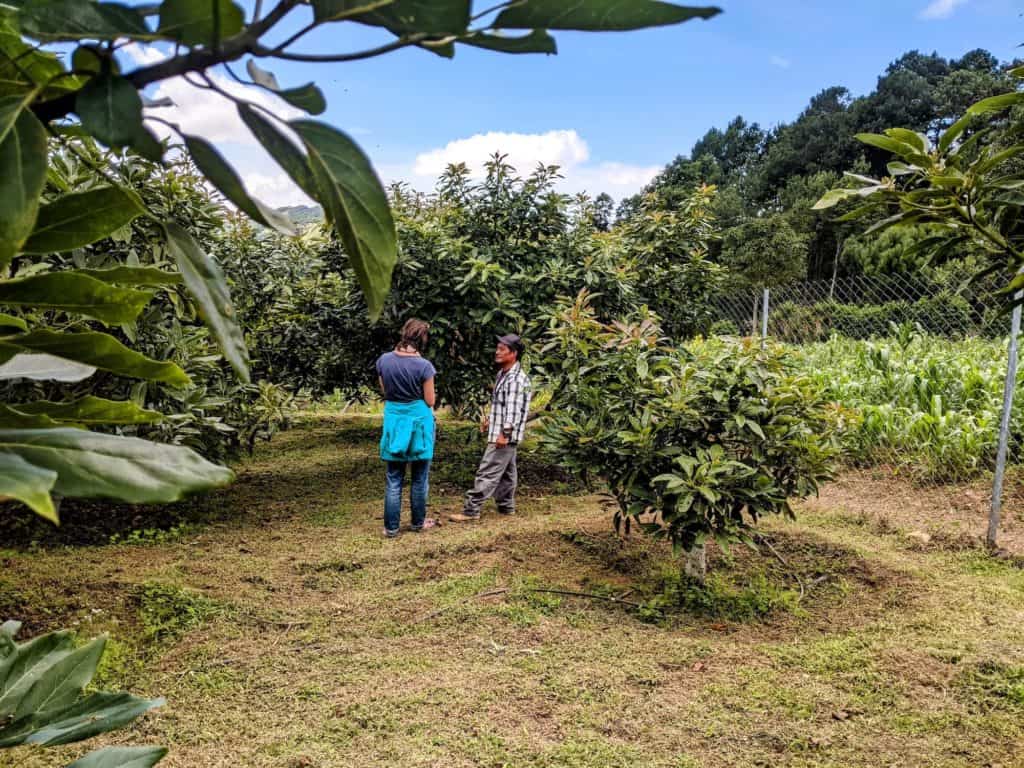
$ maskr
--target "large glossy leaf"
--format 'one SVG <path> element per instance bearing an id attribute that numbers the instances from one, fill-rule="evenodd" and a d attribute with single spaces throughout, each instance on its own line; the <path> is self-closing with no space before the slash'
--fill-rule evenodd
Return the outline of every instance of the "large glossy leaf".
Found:
<path id="1" fill-rule="evenodd" d="M 180 273 L 164 271 L 154 267 L 140 267 L 118 266 L 104 269 L 89 269 L 85 268 L 74 270 L 79 274 L 85 275 L 110 284 L 155 286 L 174 285 L 182 284 L 183 280 Z"/>
<path id="2" fill-rule="evenodd" d="M 90 395 L 68 402 L 54 402 L 43 400 L 9 406 L 24 414 L 45 416 L 55 421 L 89 425 L 116 424 L 141 424 L 152 423 L 162 420 L 163 416 L 160 412 L 141 408 L 133 401 L 115 401 Z"/>
<path id="3" fill-rule="evenodd" d="M 109 186 L 65 195 L 40 208 L 34 230 L 24 245 L 22 250 L 29 253 L 50 253 L 70 250 L 94 243 L 108 236 L 145 212 L 136 196 L 118 187 Z"/>
<path id="4" fill-rule="evenodd" d="M 249 382 L 248 353 L 244 338 L 244 334 L 233 307 L 225 277 L 219 266 L 200 246 L 185 229 L 169 221 L 165 226 L 168 248 L 176 260 L 187 287 L 198 304 L 204 320 L 216 339 L 223 354 L 243 381 Z"/>
<path id="5" fill-rule="evenodd" d="M 58 477 L 54 471 L 33 465 L 18 456 L 11 454 L 0 454 L 0 497 L 4 497 L 22 502 L 36 513 L 54 523 L 58 522 L 56 510 L 49 493 Z"/>
<path id="6" fill-rule="evenodd" d="M 392 271 L 397 257 L 397 241 L 395 227 L 385 191 L 371 164 L 358 146 L 349 137 L 330 126 L 313 121 L 299 120 L 290 124 L 305 143 L 326 215 L 334 225 L 345 246 L 351 263 L 365 295 L 371 317 L 376 318 L 381 310 L 390 285 Z"/>
<path id="7" fill-rule="evenodd" d="M 470 22 L 471 0 L 397 0 L 372 10 L 358 13 L 358 9 L 372 4 L 365 0 L 313 0 L 314 13 L 317 20 L 324 21 L 341 17 L 374 26 L 381 26 L 398 35 L 409 33 L 421 33 L 440 36 L 457 35 L 465 32 Z"/>
<path id="8" fill-rule="evenodd" d="M 60 710 L 71 705 L 79 698 L 94 675 L 106 643 L 106 637 L 99 637 L 86 645 L 73 651 L 62 658 L 37 679 L 19 702 L 14 714 L 15 719 L 28 716 L 38 717 L 39 715 Z M 88 433 L 78 432 L 83 435 Z"/>
<path id="9" fill-rule="evenodd" d="M 496 28 L 513 29 L 556 29 L 598 31 L 630 30 L 681 23 L 695 18 L 708 19 L 722 12 L 718 7 L 702 7 L 682 6 L 654 0 L 575 0 L 569 3 L 562 0 L 523 0 L 503 10 L 498 16 L 494 24 Z"/>
<path id="10" fill-rule="evenodd" d="M 185 139 L 188 150 L 200 171 L 228 200 L 256 222 L 289 235 L 297 235 L 297 230 L 289 217 L 251 197 L 236 172 L 210 143 L 200 137 L 186 135 Z"/>
<path id="11" fill-rule="evenodd" d="M 557 54 L 557 44 L 554 38 L 544 30 L 534 30 L 527 35 L 516 37 L 479 32 L 459 39 L 460 43 L 490 50 L 513 54 L 529 54 L 534 53 Z"/>
<path id="12" fill-rule="evenodd" d="M 218 42 L 241 32 L 244 24 L 244 15 L 242 9 L 230 0 L 164 0 L 160 7 L 159 31 L 190 46 L 202 45 L 210 47 L 215 46 Z"/>
<path id="13" fill-rule="evenodd" d="M 0 659 L 0 721 L 10 717 L 15 712 L 20 701 L 36 681 L 50 668 L 71 652 L 74 646 L 72 633 L 65 631 L 59 631 L 37 637 L 17 646 L 16 653 Z"/>
<path id="14" fill-rule="evenodd" d="M 319 190 L 307 157 L 295 144 L 292 140 L 266 117 L 250 106 L 240 102 L 238 109 L 240 117 L 260 143 L 303 192 L 314 200 L 319 200 Z"/>
<path id="15" fill-rule="evenodd" d="M 33 88 L 20 93 L 8 95 L 0 97 L 0 143 L 4 140 L 15 125 L 17 118 L 38 92 L 38 89 Z"/>
<path id="16" fill-rule="evenodd" d="M 28 333 L 3 338 L 0 342 L 0 352 L 12 348 L 20 352 L 39 352 L 79 363 L 123 376 L 163 382 L 175 386 L 186 386 L 192 382 L 185 372 L 174 363 L 151 359 L 125 346 L 111 335 L 93 331 L 62 333 L 46 330 L 34 330 Z"/>
<path id="17" fill-rule="evenodd" d="M 0 304 L 59 310 L 88 316 L 109 324 L 122 324 L 134 320 L 153 296 L 150 292 L 113 285 L 73 271 L 45 273 L 15 280 L 0 281 Z"/>
<path id="18" fill-rule="evenodd" d="M 167 749 L 162 747 L 108 747 L 90 753 L 67 766 L 67 768 L 150 768 L 160 761 L 167 753 Z"/>
<path id="19" fill-rule="evenodd" d="M 13 126 L 0 144 L 0 168 L 4 169 L 0 175 L 0 269 L 5 268 L 29 236 L 34 226 L 39 206 L 39 200 L 46 180 L 47 158 L 47 141 L 45 129 L 30 111 L 22 110 L 18 115 Z"/>
<path id="20" fill-rule="evenodd" d="M 132 503 L 155 503 L 177 501 L 187 494 L 226 485 L 234 476 L 229 469 L 213 464 L 188 448 L 151 442 L 143 439 L 102 434 L 69 428 L 29 430 L 0 430 L 0 452 L 17 454 L 32 464 L 57 471 L 58 477 L 53 490 L 66 496 L 115 498 Z"/>
<path id="21" fill-rule="evenodd" d="M 19 354 L 16 347 L 4 348 L 0 345 L 0 380 L 23 379 L 45 381 L 77 382 L 85 379 L 97 372 L 95 367 L 63 359 L 47 354 Z"/>
<path id="22" fill-rule="evenodd" d="M 142 699 L 125 693 L 94 692 L 66 709 L 52 713 L 45 724 L 36 724 L 36 729 L 25 739 L 25 743 L 46 746 L 54 746 L 72 743 L 123 727 L 133 721 L 146 712 L 165 703 L 164 699 Z"/>
<path id="23" fill-rule="evenodd" d="M 80 0 L 34 0 L 23 7 L 17 16 L 23 31 L 27 36 L 41 40 L 115 39 L 120 38 L 148 39 L 155 37 L 146 25 L 144 17 L 131 7 L 116 3 L 93 3 Z"/>
<path id="24" fill-rule="evenodd" d="M 109 72 L 95 77 L 76 95 L 76 109 L 84 128 L 93 136 L 108 146 L 117 147 L 130 146 L 144 129 L 142 125 L 142 101 L 136 88 L 125 78 Z"/>

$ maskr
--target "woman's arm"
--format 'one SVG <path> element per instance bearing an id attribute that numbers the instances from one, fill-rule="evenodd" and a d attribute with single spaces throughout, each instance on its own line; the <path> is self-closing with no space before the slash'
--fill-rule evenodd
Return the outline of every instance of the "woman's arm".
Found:
<path id="1" fill-rule="evenodd" d="M 431 377 L 423 382 L 423 398 L 427 405 L 432 409 L 435 405 L 436 398 L 435 393 L 435 384 L 434 377 Z"/>

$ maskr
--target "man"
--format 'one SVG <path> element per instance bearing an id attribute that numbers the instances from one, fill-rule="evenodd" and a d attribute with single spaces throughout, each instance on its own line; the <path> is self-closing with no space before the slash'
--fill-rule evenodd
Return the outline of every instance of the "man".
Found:
<path id="1" fill-rule="evenodd" d="M 517 445 L 523 438 L 531 396 L 530 380 L 522 370 L 520 360 L 525 346 L 517 334 L 508 334 L 498 338 L 495 354 L 495 362 L 500 369 L 495 384 L 488 416 L 480 429 L 488 431 L 488 444 L 477 471 L 474 486 L 466 495 L 462 514 L 449 515 L 452 522 L 465 522 L 479 520 L 484 501 L 493 496 L 500 514 L 512 515 L 515 511 L 515 493 L 518 479 L 516 460 Z"/>

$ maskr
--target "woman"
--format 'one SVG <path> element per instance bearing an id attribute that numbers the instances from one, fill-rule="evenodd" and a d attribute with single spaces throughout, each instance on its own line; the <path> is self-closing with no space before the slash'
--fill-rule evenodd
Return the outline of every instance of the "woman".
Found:
<path id="1" fill-rule="evenodd" d="M 380 445 L 380 457 L 387 463 L 385 500 L 384 535 L 390 539 L 399 535 L 402 490 L 407 464 L 411 467 L 412 482 L 410 495 L 412 514 L 410 530 L 417 532 L 436 526 L 436 520 L 426 518 L 430 463 L 433 457 L 435 430 L 433 409 L 435 402 L 435 367 L 421 355 L 427 344 L 429 324 L 417 319 L 409 319 L 403 327 L 400 341 L 394 351 L 382 354 L 375 364 L 385 401 L 383 432 Z"/>

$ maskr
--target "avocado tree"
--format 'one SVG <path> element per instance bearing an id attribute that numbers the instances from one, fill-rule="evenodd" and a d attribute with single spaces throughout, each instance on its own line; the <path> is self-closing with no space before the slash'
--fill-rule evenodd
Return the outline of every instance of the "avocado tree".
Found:
<path id="1" fill-rule="evenodd" d="M 601 323 L 596 318 L 585 293 L 566 303 L 553 319 L 545 352 L 548 383 L 555 395 L 541 429 L 545 445 L 561 465 L 578 476 L 602 480 L 614 502 L 614 527 L 628 532 L 633 523 L 687 552 L 684 568 L 688 576 L 702 581 L 706 571 L 705 540 L 752 542 L 752 527 L 766 514 L 794 515 L 789 500 L 815 493 L 820 482 L 830 477 L 835 450 L 832 421 L 827 405 L 808 379 L 792 371 L 784 348 L 772 344 L 763 350 L 755 340 L 693 340 L 680 348 L 667 344 L 655 316 L 642 312 L 625 322 Z"/>
<path id="2" fill-rule="evenodd" d="M 265 63 L 276 60 L 334 64 L 370 58 L 412 46 L 449 59 L 461 45 L 508 53 L 555 53 L 556 45 L 548 30 L 628 30 L 712 17 L 720 11 L 647 0 L 583 0 L 569 5 L 553 0 L 512 0 L 477 12 L 469 0 L 281 0 L 266 4 L 257 0 L 248 14 L 232 0 L 170 0 L 141 6 L 88 0 L 4 0 L 0 5 L 0 305 L 0 378 L 83 382 L 98 370 L 130 378 L 186 386 L 190 378 L 180 366 L 139 354 L 110 333 L 82 323 L 82 319 L 116 328 L 131 323 L 150 301 L 154 287 L 183 282 L 224 356 L 244 382 L 249 378 L 248 353 L 221 268 L 184 227 L 161 219 L 99 163 L 91 165 L 97 183 L 91 188 L 43 198 L 48 172 L 48 140 L 77 153 L 76 137 L 87 136 L 107 147 L 159 162 L 167 150 L 147 125 L 145 88 L 170 78 L 188 77 L 227 99 L 260 144 L 307 195 L 319 202 L 338 234 L 373 317 L 382 310 L 396 258 L 396 233 L 386 194 L 368 158 L 347 134 L 312 117 L 283 121 L 253 102 L 222 90 L 208 73 L 219 66 L 251 86 L 266 89 L 313 116 L 326 110 L 323 95 L 313 83 L 282 88 Z M 52 494 L 113 497 L 133 502 L 161 502 L 228 482 L 232 474 L 185 448 L 81 429 L 151 417 L 129 402 L 92 399 L 68 402 L 36 401 L 0 404 L 0 496 L 17 500 L 56 522 Z M 142 216 L 151 219 L 175 268 L 67 269 L 10 276 L 36 256 L 69 251 L 95 243 Z M 200 172 L 229 202 L 261 226 L 293 233 L 289 219 L 249 195 L 237 173 L 207 139 L 171 125 Z M 312 30 L 355 23 L 383 30 L 391 39 L 367 49 L 324 53 L 302 48 Z M 173 46 L 172 56 L 123 72 L 116 52 L 127 43 Z M 238 76 L 231 67 L 244 59 L 249 80 Z"/>

